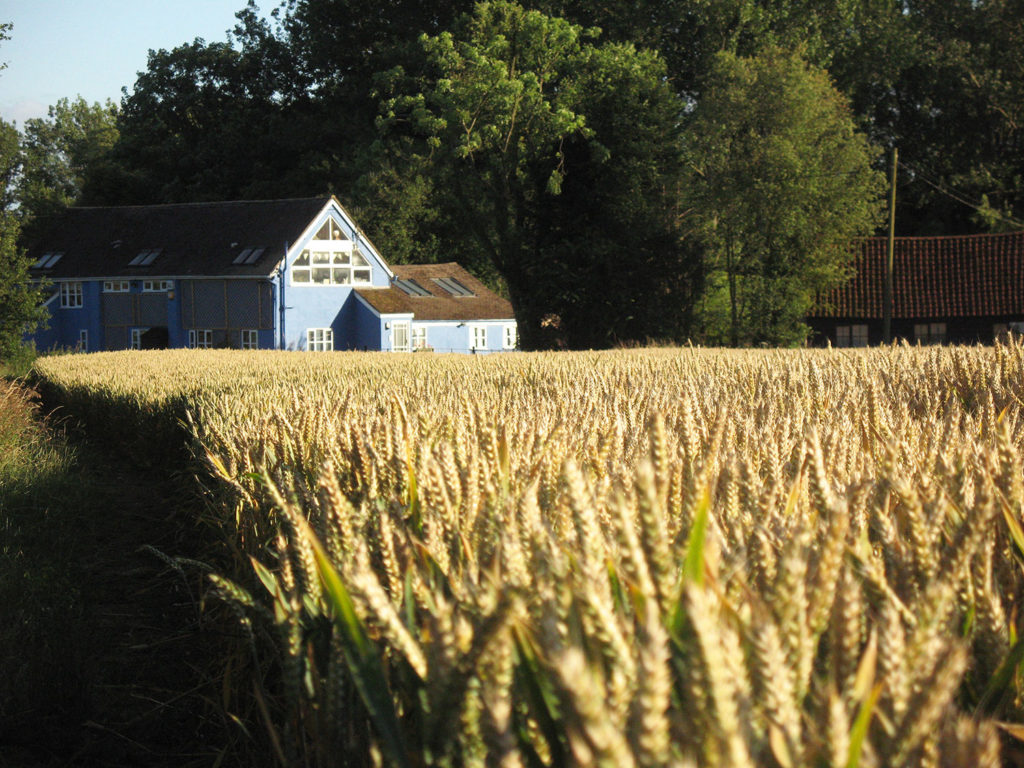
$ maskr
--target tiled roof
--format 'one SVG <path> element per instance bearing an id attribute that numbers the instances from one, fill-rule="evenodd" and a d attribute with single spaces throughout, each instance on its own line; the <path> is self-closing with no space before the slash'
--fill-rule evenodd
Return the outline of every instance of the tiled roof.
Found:
<path id="1" fill-rule="evenodd" d="M 491 291 L 456 262 L 435 264 L 391 265 L 397 280 L 414 280 L 430 296 L 412 296 L 394 286 L 386 288 L 357 288 L 357 293 L 380 314 L 394 314 L 413 313 L 416 320 L 454 320 L 463 321 L 480 320 L 515 319 L 511 303 Z M 452 277 L 472 292 L 473 296 L 454 296 L 434 281 Z"/>
<path id="2" fill-rule="evenodd" d="M 895 238 L 893 280 L 893 318 L 961 317 L 1024 314 L 1024 232 L 1004 234 L 943 237 Z M 862 318 L 882 318 L 887 237 L 866 239 L 852 266 L 856 272 L 847 284 L 822 297 L 811 317 Z"/>
<path id="3" fill-rule="evenodd" d="M 34 262 L 47 253 L 65 253 L 50 269 L 36 272 L 54 278 L 82 278 L 211 275 L 266 276 L 284 256 L 286 244 L 294 243 L 317 214 L 332 200 L 331 196 L 298 199 L 108 207 L 69 208 L 48 222 L 43 236 L 29 248 L 28 255 Z M 242 250 L 265 248 L 258 259 L 250 264 L 231 264 Z M 159 251 L 149 264 L 130 265 L 142 252 Z"/>

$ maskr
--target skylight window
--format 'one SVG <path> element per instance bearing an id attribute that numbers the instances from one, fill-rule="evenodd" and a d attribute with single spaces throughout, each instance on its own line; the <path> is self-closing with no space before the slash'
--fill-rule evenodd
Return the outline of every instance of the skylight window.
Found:
<path id="1" fill-rule="evenodd" d="M 454 278 L 448 277 L 443 278 L 433 278 L 433 281 L 449 293 L 457 297 L 470 297 L 475 295 L 470 289 Z"/>
<path id="2" fill-rule="evenodd" d="M 242 250 L 235 258 L 232 262 L 233 265 L 246 265 L 255 264 L 262 256 L 266 249 L 264 247 L 254 248 L 249 247 Z"/>
<path id="3" fill-rule="evenodd" d="M 31 267 L 35 269 L 50 269 L 55 266 L 64 254 L 64 252 L 48 252 L 43 254 Z"/>
<path id="4" fill-rule="evenodd" d="M 400 279 L 395 281 L 395 286 L 410 296 L 419 297 L 428 297 L 433 295 L 425 289 L 413 279 Z"/>
<path id="5" fill-rule="evenodd" d="M 141 251 L 129 262 L 128 266 L 150 266 L 160 254 L 162 249 L 151 249 Z"/>

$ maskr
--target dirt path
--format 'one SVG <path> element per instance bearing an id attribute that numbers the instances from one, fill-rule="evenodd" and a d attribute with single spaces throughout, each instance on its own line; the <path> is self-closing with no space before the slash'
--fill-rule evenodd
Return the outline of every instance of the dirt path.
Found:
<path id="1" fill-rule="evenodd" d="M 12 736 L 0 742 L 0 766 L 31 765 L 119 766 L 206 766 L 215 764 L 239 729 L 219 714 L 220 687 L 217 654 L 222 650 L 225 630 L 200 612 L 201 576 L 198 571 L 182 572 L 161 556 L 202 557 L 201 538 L 191 480 L 160 469 L 140 469 L 107 448 L 87 443 L 77 445 L 81 478 L 92 490 L 83 509 L 47 511 L 51 514 L 76 514 L 73 571 L 82 574 L 78 597 L 81 640 L 75 643 L 80 678 L 67 681 L 82 688 L 69 712 L 37 712 Z"/>

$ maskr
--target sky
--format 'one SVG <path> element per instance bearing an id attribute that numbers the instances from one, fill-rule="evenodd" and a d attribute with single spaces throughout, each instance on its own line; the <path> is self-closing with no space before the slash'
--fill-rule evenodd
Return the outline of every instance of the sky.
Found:
<path id="1" fill-rule="evenodd" d="M 22 128 L 26 119 L 46 116 L 48 107 L 65 97 L 73 100 L 78 94 L 90 102 L 120 101 L 123 86 L 130 90 L 139 71 L 145 70 L 148 50 L 175 47 L 200 37 L 209 42 L 224 42 L 236 21 L 234 14 L 246 6 L 246 0 L 0 0 L 0 22 L 13 22 L 9 40 L 0 42 L 0 61 L 8 65 L 0 74 L 0 117 Z M 258 3 L 267 12 L 279 3 L 275 0 Z"/>

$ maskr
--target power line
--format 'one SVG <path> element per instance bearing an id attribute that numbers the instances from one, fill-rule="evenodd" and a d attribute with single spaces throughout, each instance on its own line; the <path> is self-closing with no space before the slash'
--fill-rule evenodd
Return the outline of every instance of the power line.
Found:
<path id="1" fill-rule="evenodd" d="M 904 166 L 908 168 L 925 183 L 943 195 L 977 211 L 992 215 L 1016 227 L 1024 229 L 1024 223 L 1013 218 L 1004 215 L 993 209 L 984 209 L 981 203 L 976 203 L 964 198 L 957 191 L 953 191 L 947 188 L 940 182 L 933 181 L 917 166 L 904 162 Z"/>

